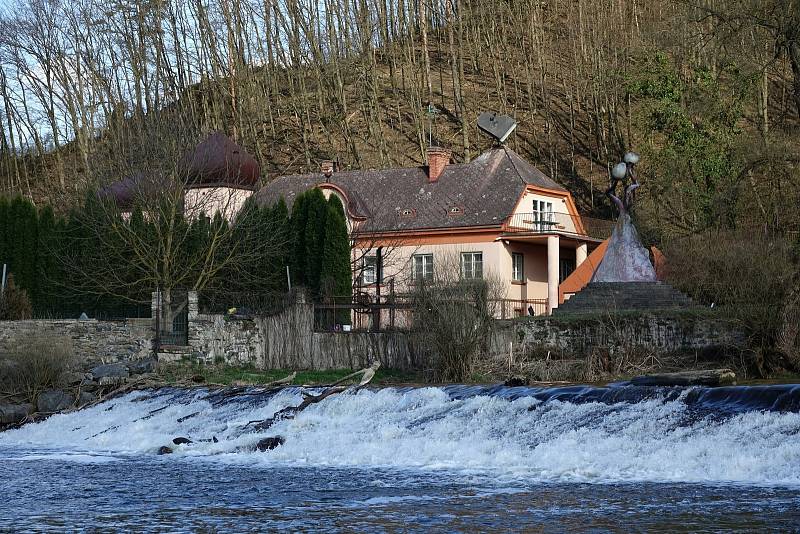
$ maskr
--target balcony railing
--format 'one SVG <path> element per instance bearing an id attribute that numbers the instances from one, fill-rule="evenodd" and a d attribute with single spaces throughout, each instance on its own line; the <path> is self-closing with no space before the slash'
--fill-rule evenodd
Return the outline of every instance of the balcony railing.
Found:
<path id="1" fill-rule="evenodd" d="M 505 220 L 504 229 L 506 233 L 525 234 L 550 234 L 554 233 L 588 237 L 598 239 L 605 239 L 610 237 L 615 221 L 582 216 L 575 216 L 568 213 L 544 212 L 519 213 L 510 216 Z"/>

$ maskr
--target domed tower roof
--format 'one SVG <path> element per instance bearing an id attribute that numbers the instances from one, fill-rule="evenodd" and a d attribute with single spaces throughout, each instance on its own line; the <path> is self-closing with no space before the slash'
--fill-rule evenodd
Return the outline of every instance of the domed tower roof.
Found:
<path id="1" fill-rule="evenodd" d="M 137 203 L 145 206 L 158 201 L 159 196 L 163 195 L 171 187 L 179 187 L 178 184 L 172 183 L 162 175 L 155 173 L 148 174 L 138 171 L 118 181 L 101 188 L 97 192 L 97 197 L 101 200 L 112 200 L 118 208 L 124 211 L 132 210 Z"/>
<path id="2" fill-rule="evenodd" d="M 221 132 L 215 132 L 199 144 L 182 158 L 177 167 L 181 175 L 186 178 L 187 187 L 230 187 L 248 189 L 254 188 L 258 181 L 260 174 L 260 167 L 257 161 L 242 148 Z"/>

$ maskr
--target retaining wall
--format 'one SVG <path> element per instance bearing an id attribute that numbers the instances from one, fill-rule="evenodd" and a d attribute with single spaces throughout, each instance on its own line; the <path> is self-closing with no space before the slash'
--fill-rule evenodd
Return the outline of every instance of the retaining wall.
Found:
<path id="1" fill-rule="evenodd" d="M 732 321 L 710 314 L 701 314 L 682 312 L 661 312 L 621 315 L 585 316 L 569 318 L 554 317 L 525 319 L 506 322 L 493 339 L 493 350 L 508 353 L 510 342 L 519 350 L 542 348 L 552 349 L 578 357 L 585 356 L 599 348 L 613 352 L 617 350 L 642 349 L 658 354 L 679 353 L 716 354 L 742 348 L 746 345 L 746 337 Z"/>
<path id="2" fill-rule="evenodd" d="M 81 362 L 102 362 L 106 363 L 133 360 L 146 358 L 152 354 L 152 345 L 153 331 L 150 319 L 129 319 L 120 321 L 74 320 L 34 320 L 4 321 L 0 322 L 0 352 L 4 352 L 25 342 L 32 337 L 58 337 L 71 339 L 75 354 Z"/>

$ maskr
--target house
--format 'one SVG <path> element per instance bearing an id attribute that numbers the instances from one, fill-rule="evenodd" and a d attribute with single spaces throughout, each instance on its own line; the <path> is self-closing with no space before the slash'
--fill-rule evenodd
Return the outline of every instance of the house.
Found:
<path id="1" fill-rule="evenodd" d="M 137 172 L 98 191 L 98 197 L 112 199 L 125 216 L 129 216 L 135 205 L 150 206 L 166 199 L 174 199 L 179 202 L 184 213 L 191 218 L 204 214 L 210 217 L 218 213 L 227 219 L 232 220 L 250 196 L 255 192 L 260 175 L 260 167 L 257 161 L 242 148 L 221 132 L 214 132 L 191 150 L 186 152 L 173 169 L 160 170 L 151 168 L 147 173 Z"/>
<path id="2" fill-rule="evenodd" d="M 318 173 L 279 177 L 256 192 L 256 201 L 268 206 L 283 198 L 289 207 L 300 193 L 315 187 L 321 189 L 326 196 L 337 195 L 345 206 L 353 247 L 354 279 L 365 293 L 400 291 L 419 280 L 432 279 L 436 269 L 458 269 L 463 278 L 479 278 L 491 275 L 500 283 L 505 302 L 502 316 L 550 313 L 559 303 L 559 286 L 611 232 L 611 221 L 597 221 L 580 216 L 570 192 L 507 147 L 499 146 L 485 152 L 469 163 L 450 164 L 450 151 L 436 147 L 428 148 L 426 167 L 337 172 L 332 162 L 325 162 Z"/>

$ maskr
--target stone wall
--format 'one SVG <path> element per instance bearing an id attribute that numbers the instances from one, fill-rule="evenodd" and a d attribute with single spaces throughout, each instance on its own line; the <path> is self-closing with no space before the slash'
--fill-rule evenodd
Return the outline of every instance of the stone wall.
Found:
<path id="1" fill-rule="evenodd" d="M 354 368 L 364 368 L 377 358 L 385 368 L 409 369 L 415 367 L 414 350 L 403 333 L 322 333 L 313 331 L 313 305 L 301 301 L 280 314 L 267 317 L 243 318 L 229 318 L 222 315 L 209 315 L 194 313 L 190 306 L 189 341 L 193 358 L 208 363 L 226 363 L 232 365 L 251 365 L 260 369 L 311 369 L 318 370 Z"/>
<path id="2" fill-rule="evenodd" d="M 509 343 L 513 342 L 515 350 L 527 350 L 541 348 L 551 349 L 578 357 L 585 356 L 600 347 L 611 351 L 618 350 L 641 349 L 663 354 L 675 353 L 717 354 L 745 347 L 746 337 L 731 321 L 715 315 L 683 312 L 662 312 L 619 315 L 588 316 L 577 318 L 567 318 L 551 317 L 509 321 L 505 323 L 493 340 L 494 351 L 509 353 Z"/>
<path id="3" fill-rule="evenodd" d="M 72 320 L 36 320 L 4 321 L 0 322 L 0 353 L 18 345 L 31 336 L 40 337 L 61 337 L 70 339 L 75 353 L 80 362 L 101 362 L 106 363 L 131 360 L 144 359 L 151 355 L 153 331 L 150 319 L 131 319 L 122 321 Z"/>
<path id="4" fill-rule="evenodd" d="M 301 300 L 283 313 L 268 317 L 238 318 L 198 313 L 196 296 L 189 295 L 189 347 L 163 347 L 159 354 L 159 360 L 192 359 L 206 363 L 226 363 L 232 365 L 250 365 L 262 369 L 311 369 L 318 370 L 366 367 L 377 358 L 385 368 L 416 369 L 422 368 L 422 359 L 407 335 L 401 332 L 374 333 L 358 332 L 325 333 L 313 331 L 313 306 Z M 490 353 L 508 354 L 511 342 L 515 353 L 541 349 L 554 350 L 579 359 L 600 347 L 611 352 L 616 350 L 643 349 L 657 353 L 686 352 L 701 355 L 728 351 L 745 346 L 745 337 L 728 321 L 712 314 L 668 313 L 573 318 L 547 317 L 503 321 L 491 343 Z M 0 322 L 0 353 L 29 336 L 61 336 L 71 339 L 76 355 L 84 362 L 113 362 L 148 358 L 152 350 L 153 329 L 151 319 L 130 319 L 126 321 L 33 320 Z"/>

